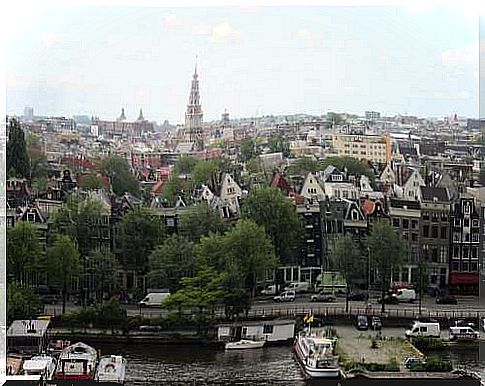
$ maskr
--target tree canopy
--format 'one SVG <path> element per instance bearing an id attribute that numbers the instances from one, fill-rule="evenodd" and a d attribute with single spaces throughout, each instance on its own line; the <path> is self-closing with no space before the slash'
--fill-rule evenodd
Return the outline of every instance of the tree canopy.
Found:
<path id="1" fill-rule="evenodd" d="M 312 158 L 308 157 L 299 157 L 289 165 L 286 172 L 287 175 L 297 175 L 306 176 L 309 172 L 314 173 L 319 169 L 318 162 Z"/>
<path id="2" fill-rule="evenodd" d="M 219 214 L 217 211 L 209 207 L 206 202 L 198 203 L 194 209 L 182 214 L 180 218 L 180 233 L 192 241 L 198 241 L 202 236 L 207 236 L 211 233 L 223 233 L 226 227 Z"/>
<path id="3" fill-rule="evenodd" d="M 241 142 L 240 149 L 240 157 L 241 161 L 246 162 L 257 155 L 258 155 L 256 144 L 256 142 L 251 138 L 247 138 Z"/>
<path id="4" fill-rule="evenodd" d="M 188 155 L 182 155 L 175 163 L 174 167 L 173 172 L 175 176 L 191 174 L 193 171 L 198 162 L 197 159 L 192 156 Z"/>
<path id="5" fill-rule="evenodd" d="M 243 218 L 250 219 L 263 227 L 270 238 L 276 252 L 276 255 L 282 263 L 287 263 L 294 262 L 296 251 L 299 244 L 301 229 L 301 223 L 295 209 L 294 204 L 277 189 L 270 187 L 260 189 L 251 191 L 245 200 L 242 205 L 242 214 Z"/>
<path id="6" fill-rule="evenodd" d="M 110 156 L 102 161 L 99 168 L 102 174 L 110 178 L 113 191 L 117 196 L 123 196 L 126 192 L 136 196 L 139 196 L 139 183 L 131 171 L 127 160 L 119 156 Z"/>
<path id="7" fill-rule="evenodd" d="M 8 139 L 6 147 L 7 158 L 6 163 L 7 173 L 8 177 L 16 177 L 30 179 L 30 161 L 24 134 L 19 122 L 14 118 L 9 119 L 8 134 Z"/>
<path id="8" fill-rule="evenodd" d="M 366 175 L 370 179 L 371 183 L 374 183 L 375 178 L 373 169 L 369 164 L 361 161 L 355 158 L 347 156 L 335 156 L 331 157 L 328 157 L 318 162 L 318 166 L 319 170 L 324 170 L 327 166 L 332 165 L 344 173 L 346 169 L 348 174 L 358 176 L 362 175 Z"/>
<path id="9" fill-rule="evenodd" d="M 289 157 L 290 155 L 290 148 L 289 141 L 287 137 L 282 135 L 283 134 L 278 134 L 276 135 L 272 135 L 269 139 L 268 144 L 271 151 L 272 152 L 282 152 L 284 157 Z"/>

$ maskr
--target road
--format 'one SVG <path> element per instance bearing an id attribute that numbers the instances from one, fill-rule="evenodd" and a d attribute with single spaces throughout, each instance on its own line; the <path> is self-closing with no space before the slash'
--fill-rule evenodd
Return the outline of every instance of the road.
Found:
<path id="1" fill-rule="evenodd" d="M 345 297 L 337 297 L 337 301 L 330 303 L 315 303 L 310 301 L 310 295 L 299 295 L 294 302 L 284 303 L 276 303 L 269 299 L 256 298 L 251 308 L 251 312 L 259 314 L 266 312 L 270 313 L 273 312 L 289 310 L 297 310 L 303 312 L 308 312 L 313 309 L 322 309 L 326 308 L 333 309 L 337 308 L 341 309 L 345 309 Z M 439 305 L 435 303 L 435 299 L 430 297 L 424 297 L 422 303 L 422 312 L 433 311 L 479 311 L 484 312 L 485 310 L 478 305 L 478 297 L 468 296 L 457 296 L 458 305 Z M 145 308 L 141 309 L 135 305 L 126 305 L 127 313 L 130 316 L 142 315 L 146 317 L 154 317 L 168 314 L 167 310 L 156 308 Z M 396 305 L 386 305 L 386 310 L 400 310 L 419 311 L 419 302 L 414 303 L 403 303 Z M 45 310 L 45 314 L 58 315 L 62 313 L 62 307 L 60 303 L 55 305 L 46 305 Z M 350 304 L 351 309 L 365 309 L 367 303 L 360 301 L 352 301 Z M 380 311 L 381 305 L 374 299 L 370 300 L 372 310 Z M 67 312 L 76 310 L 81 308 L 69 303 L 65 306 Z"/>

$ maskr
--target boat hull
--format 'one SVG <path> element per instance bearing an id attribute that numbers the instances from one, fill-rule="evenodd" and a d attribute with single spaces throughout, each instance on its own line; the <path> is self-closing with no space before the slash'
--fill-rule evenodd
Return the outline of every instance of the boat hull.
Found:
<path id="1" fill-rule="evenodd" d="M 336 379 L 341 378 L 341 371 L 339 367 L 335 368 L 317 368 L 311 367 L 307 365 L 303 353 L 300 349 L 296 339 L 293 346 L 293 350 L 296 358 L 306 378 L 327 378 Z"/>
<path id="2" fill-rule="evenodd" d="M 245 350 L 262 348 L 264 346 L 265 342 L 263 341 L 261 342 L 254 342 L 250 344 L 240 344 L 228 343 L 225 345 L 225 349 L 228 350 Z"/>

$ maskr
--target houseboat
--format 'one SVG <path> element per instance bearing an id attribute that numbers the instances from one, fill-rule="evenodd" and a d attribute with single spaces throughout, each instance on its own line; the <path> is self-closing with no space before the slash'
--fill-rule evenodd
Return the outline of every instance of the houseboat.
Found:
<path id="1" fill-rule="evenodd" d="M 33 319 L 31 320 L 15 320 L 10 326 L 7 331 L 7 346 L 8 352 L 13 352 L 28 355 L 36 355 L 45 352 L 47 344 L 47 331 L 50 321 L 46 320 L 41 320 Z"/>
<path id="2" fill-rule="evenodd" d="M 56 366 L 56 359 L 48 355 L 38 355 L 40 356 L 35 356 L 28 360 L 24 361 L 23 366 L 23 371 L 24 375 L 40 375 L 43 380 L 52 380 L 55 372 Z"/>
<path id="3" fill-rule="evenodd" d="M 264 345 L 291 344 L 294 338 L 295 322 L 291 320 L 268 320 L 264 321 L 244 321 L 218 325 L 217 330 L 218 341 L 226 343 L 231 342 L 238 342 L 242 340 L 257 342 L 264 342 Z"/>
<path id="4" fill-rule="evenodd" d="M 293 349 L 297 360 L 301 367 L 306 378 L 339 378 L 341 374 L 339 363 L 339 357 L 334 352 L 336 340 L 317 336 L 305 330 L 297 335 L 294 341 Z"/>
<path id="5" fill-rule="evenodd" d="M 96 381 L 106 383 L 106 382 L 110 383 L 123 384 L 125 379 L 126 361 L 122 356 L 116 355 L 109 356 L 103 356 L 100 360 L 97 369 L 95 379 Z"/>
<path id="6" fill-rule="evenodd" d="M 54 378 L 56 380 L 93 380 L 95 375 L 98 358 L 97 350 L 81 342 L 78 342 L 64 349 L 60 354 Z"/>

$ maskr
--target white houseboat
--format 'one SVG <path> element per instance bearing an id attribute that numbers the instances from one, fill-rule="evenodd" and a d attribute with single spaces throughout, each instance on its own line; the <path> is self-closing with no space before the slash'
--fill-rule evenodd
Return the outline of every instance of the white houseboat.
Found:
<path id="1" fill-rule="evenodd" d="M 269 345 L 289 343 L 293 342 L 295 327 L 295 322 L 291 320 L 269 320 L 265 321 L 244 321 L 218 325 L 218 340 L 225 343 L 230 342 L 237 342 L 243 340 L 257 342 L 265 341 L 264 345 Z"/>
<path id="2" fill-rule="evenodd" d="M 99 382 L 106 382 L 119 384 L 123 384 L 125 379 L 126 364 L 126 360 L 122 356 L 116 355 L 112 355 L 108 356 L 104 356 L 100 359 L 96 373 L 95 380 Z"/>
<path id="3" fill-rule="evenodd" d="M 47 330 L 50 322 L 47 320 L 41 320 L 34 319 L 30 320 L 15 320 L 10 326 L 7 331 L 7 348 L 9 352 L 15 352 L 23 354 L 32 355 L 40 354 L 45 351 L 47 344 Z"/>
<path id="4" fill-rule="evenodd" d="M 295 355 L 304 373 L 307 378 L 339 378 L 341 374 L 339 363 L 339 357 L 334 352 L 336 340 L 324 337 L 320 337 L 310 333 L 303 331 L 296 336 L 293 347 Z"/>
<path id="5" fill-rule="evenodd" d="M 98 355 L 95 349 L 81 342 L 78 342 L 64 349 L 60 354 L 54 378 L 56 380 L 93 380 L 95 375 L 96 368 L 98 360 Z"/>

